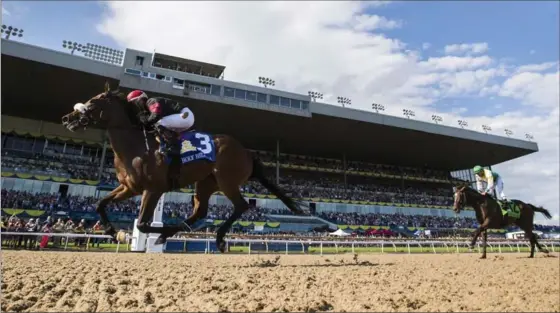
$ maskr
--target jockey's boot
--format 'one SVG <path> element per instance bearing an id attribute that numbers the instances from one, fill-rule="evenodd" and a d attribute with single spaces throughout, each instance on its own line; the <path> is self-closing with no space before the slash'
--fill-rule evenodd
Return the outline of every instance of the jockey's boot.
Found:
<path id="1" fill-rule="evenodd" d="M 179 154 L 178 143 L 178 139 L 175 133 L 176 132 L 171 131 L 160 125 L 159 124 L 156 128 L 159 134 L 160 139 L 164 141 L 165 145 L 165 149 L 160 149 L 160 153 L 166 156 L 172 156 L 174 153 Z"/>

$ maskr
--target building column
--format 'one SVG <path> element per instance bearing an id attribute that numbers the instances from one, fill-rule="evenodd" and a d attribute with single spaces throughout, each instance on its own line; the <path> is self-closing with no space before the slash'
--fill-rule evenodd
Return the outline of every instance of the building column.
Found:
<path id="1" fill-rule="evenodd" d="M 344 189 L 347 190 L 347 168 L 346 159 L 346 155 L 347 154 L 343 153 L 343 166 L 344 184 Z"/>
<path id="2" fill-rule="evenodd" d="M 278 185 L 280 184 L 279 177 L 280 176 L 279 171 L 280 165 L 279 161 L 280 155 L 280 146 L 279 141 L 277 138 L 276 147 L 276 184 Z"/>
<path id="3" fill-rule="evenodd" d="M 107 139 L 104 139 L 103 144 L 103 148 L 101 157 L 100 164 L 98 172 L 98 180 L 101 180 L 103 168 L 104 167 L 106 154 L 107 148 Z"/>

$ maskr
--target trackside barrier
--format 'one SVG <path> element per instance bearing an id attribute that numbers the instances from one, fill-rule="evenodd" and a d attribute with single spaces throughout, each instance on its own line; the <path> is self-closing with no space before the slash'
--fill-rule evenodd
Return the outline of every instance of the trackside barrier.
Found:
<path id="1" fill-rule="evenodd" d="M 67 249 L 69 238 L 83 238 L 87 239 L 86 248 L 88 250 L 90 239 L 113 239 L 113 237 L 106 235 L 85 234 L 63 233 L 49 233 L 27 232 L 1 232 L 0 235 L 3 236 L 11 236 L 9 235 L 18 236 L 27 236 L 25 237 L 37 236 L 44 237 L 42 236 L 55 237 L 61 237 L 65 238 L 64 250 L 68 250 Z M 116 252 L 119 253 L 120 244 L 117 240 Z"/>
<path id="2" fill-rule="evenodd" d="M 235 244 L 243 244 L 247 246 L 247 254 L 253 254 L 255 250 L 269 253 L 270 247 L 273 246 L 277 247 L 280 245 L 285 245 L 284 253 L 288 255 L 290 251 L 297 252 L 296 246 L 301 246 L 301 253 L 309 252 L 309 247 L 317 247 L 320 255 L 322 256 L 326 247 L 334 247 L 336 253 L 344 247 L 349 247 L 352 253 L 356 253 L 356 248 L 363 247 L 375 247 L 381 250 L 382 253 L 389 252 L 398 252 L 398 248 L 404 248 L 408 254 L 412 254 L 412 248 L 417 247 L 423 252 L 437 253 L 437 248 L 442 248 L 451 253 L 450 247 L 454 247 L 456 253 L 460 253 L 460 248 L 468 248 L 470 241 L 392 241 L 388 240 L 378 241 L 361 241 L 335 242 L 331 241 L 291 240 L 233 239 L 227 239 L 228 252 L 230 247 Z M 198 252 L 211 253 L 211 245 L 214 247 L 215 238 L 168 238 L 168 243 L 173 242 L 177 242 L 186 248 L 187 242 L 198 243 L 205 243 L 206 249 Z M 502 248 L 509 247 L 510 252 L 514 252 L 513 243 L 516 247 L 517 252 L 521 252 L 520 244 L 506 241 L 494 241 L 487 243 L 487 247 L 494 253 L 496 246 L 498 252 L 502 254 Z M 556 252 L 560 247 L 560 241 L 540 241 L 542 245 L 552 252 Z M 476 249 L 481 251 L 483 245 L 479 242 Z M 526 243 L 524 245 L 530 248 L 530 244 Z M 187 252 L 195 252 L 196 251 L 185 251 Z M 255 249 L 258 245 L 259 249 Z"/>
<path id="3" fill-rule="evenodd" d="M 249 255 L 253 252 L 252 246 L 264 245 L 264 251 L 268 253 L 271 246 L 278 247 L 283 246 L 285 254 L 289 254 L 290 251 L 302 253 L 309 253 L 309 247 L 319 247 L 319 255 L 323 255 L 325 247 L 334 247 L 336 252 L 341 248 L 345 247 L 349 247 L 354 254 L 357 248 L 364 247 L 375 247 L 380 249 L 382 253 L 387 252 L 398 252 L 399 247 L 405 249 L 409 255 L 413 253 L 411 247 L 419 247 L 421 251 L 436 253 L 436 248 L 444 248 L 447 252 L 451 252 L 450 247 L 453 247 L 458 254 L 460 247 L 468 248 L 470 241 L 421 241 L 415 240 L 407 241 L 401 240 L 397 241 L 387 240 L 365 241 L 322 241 L 302 240 L 232 239 L 227 239 L 227 246 L 228 252 L 232 244 L 247 244 Z M 38 236 L 61 237 L 66 238 L 66 243 L 64 248 L 66 251 L 69 238 L 83 238 L 88 239 L 88 244 L 90 239 L 113 239 L 108 235 L 61 233 L 13 232 L 1 232 L 0 235 L 5 236 L 9 235 L 20 236 Z M 180 243 L 186 252 L 187 243 L 203 243 L 204 249 L 200 252 L 209 253 L 215 246 L 215 238 L 168 238 L 168 243 Z M 509 252 L 521 252 L 520 246 L 520 242 L 502 241 L 494 241 L 486 243 L 491 252 L 497 247 L 498 252 L 502 254 L 502 248 L 509 247 Z M 541 244 L 551 252 L 560 251 L 560 240 L 541 240 Z M 120 244 L 121 243 L 117 242 L 116 252 L 119 252 Z M 477 246 L 477 250 L 481 251 L 481 242 Z M 529 243 L 521 243 L 525 246 L 530 247 Z"/>

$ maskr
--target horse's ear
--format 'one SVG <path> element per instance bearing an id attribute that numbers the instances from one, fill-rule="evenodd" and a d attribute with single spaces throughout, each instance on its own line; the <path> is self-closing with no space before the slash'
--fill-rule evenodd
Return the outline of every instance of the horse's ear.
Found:
<path id="1" fill-rule="evenodd" d="M 108 81 L 106 81 L 105 86 L 105 91 L 106 93 L 110 92 L 111 88 L 110 90 L 110 85 Z"/>

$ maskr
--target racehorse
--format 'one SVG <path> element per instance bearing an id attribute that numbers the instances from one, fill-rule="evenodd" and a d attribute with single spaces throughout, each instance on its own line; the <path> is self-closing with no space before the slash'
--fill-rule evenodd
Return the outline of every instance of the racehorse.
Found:
<path id="1" fill-rule="evenodd" d="M 520 209 L 520 215 L 518 219 L 503 215 L 502 211 L 496 200 L 487 195 L 483 195 L 466 185 L 455 187 L 454 200 L 454 211 L 458 214 L 466 206 L 472 207 L 475 211 L 477 220 L 480 226 L 475 231 L 469 248 L 472 250 L 479 236 L 483 231 L 483 250 L 481 258 L 486 259 L 487 229 L 502 229 L 510 225 L 514 224 L 520 227 L 525 233 L 525 237 L 529 239 L 531 245 L 530 258 L 534 257 L 535 244 L 541 252 L 548 253 L 548 250 L 540 245 L 537 240 L 537 236 L 532 232 L 534 224 L 533 222 L 534 212 L 541 212 L 547 219 L 551 219 L 552 217 L 548 210 L 517 200 L 509 200 Z"/>
<path id="2" fill-rule="evenodd" d="M 289 197 L 276 185 L 266 178 L 263 165 L 255 156 L 232 137 L 227 135 L 214 135 L 211 140 L 208 134 L 198 133 L 194 135 L 202 137 L 207 150 L 211 149 L 210 141 L 214 142 L 215 162 L 203 160 L 195 160 L 189 163 L 183 164 L 172 170 L 176 179 L 170 179 L 170 167 L 161 154 L 156 152 L 158 145 L 153 135 L 147 134 L 137 119 L 138 108 L 126 102 L 124 95 L 117 90 L 112 92 L 107 82 L 104 92 L 94 97 L 79 107 L 75 106 L 74 111 L 62 117 L 62 124 L 71 131 L 84 129 L 91 124 L 107 129 L 109 140 L 115 155 L 114 164 L 120 185 L 98 202 L 96 210 L 107 234 L 115 237 L 116 232 L 109 220 L 105 208 L 111 202 L 118 202 L 137 195 L 142 195 L 137 227 L 142 233 L 160 233 L 155 244 L 162 244 L 177 232 L 189 230 L 191 225 L 207 215 L 209 198 L 215 192 L 220 191 L 234 204 L 234 213 L 218 228 L 216 242 L 219 251 L 225 252 L 225 243 L 224 238 L 234 222 L 250 207 L 240 192 L 240 187 L 251 178 L 255 178 L 267 189 L 285 204 L 294 213 L 300 215 L 304 213 L 302 208 L 304 204 Z M 157 203 L 163 193 L 186 186 L 195 182 L 195 191 L 193 212 L 182 224 L 170 226 L 156 227 L 149 226 Z M 194 148 L 189 142 L 188 147 Z"/>

